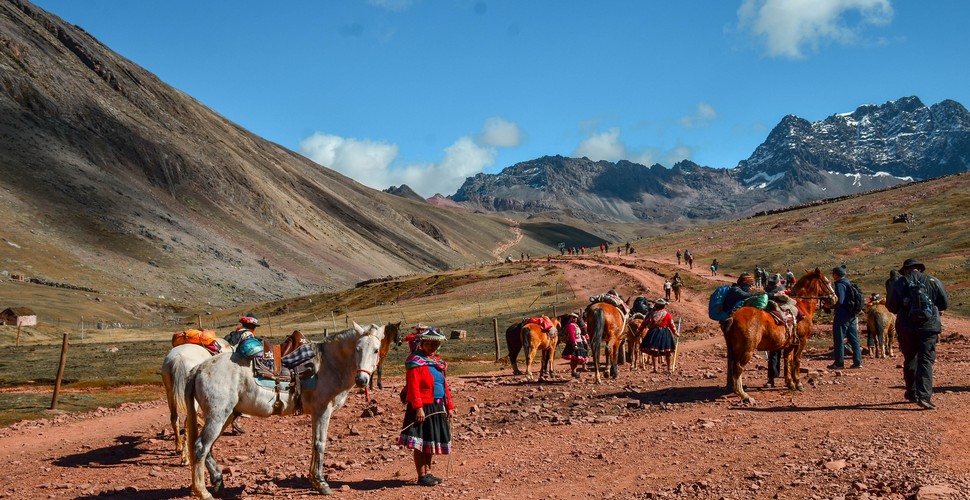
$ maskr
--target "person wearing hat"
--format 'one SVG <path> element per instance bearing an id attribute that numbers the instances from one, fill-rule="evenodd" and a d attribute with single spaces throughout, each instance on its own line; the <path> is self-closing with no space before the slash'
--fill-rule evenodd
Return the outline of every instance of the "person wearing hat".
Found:
<path id="1" fill-rule="evenodd" d="M 751 291 L 755 284 L 755 279 L 750 273 L 741 273 L 738 278 L 735 284 L 733 284 L 725 295 L 723 305 L 723 309 L 732 313 L 743 304 L 744 301 L 756 294 Z"/>
<path id="2" fill-rule="evenodd" d="M 833 330 L 833 340 L 834 362 L 826 367 L 831 370 L 837 370 L 845 368 L 844 363 L 845 351 L 845 341 L 848 340 L 852 352 L 853 360 L 852 369 L 862 368 L 862 356 L 858 333 L 858 321 L 850 303 L 852 296 L 851 284 L 846 275 L 846 267 L 842 265 L 832 269 L 833 287 L 837 297 L 837 301 L 834 307 Z"/>
<path id="3" fill-rule="evenodd" d="M 675 337 L 679 337 L 671 313 L 664 308 L 668 305 L 667 299 L 659 298 L 653 301 L 654 309 L 642 322 L 637 332 L 637 337 L 643 337 L 640 350 L 652 357 L 653 372 L 657 372 L 657 359 L 663 355 L 669 373 L 672 373 L 671 357 L 676 346 Z M 643 330 L 647 330 L 646 336 L 643 336 Z"/>
<path id="4" fill-rule="evenodd" d="M 254 335 L 255 330 L 259 323 L 257 318 L 250 314 L 248 314 L 239 318 L 240 326 L 225 336 L 224 339 L 234 348 L 245 339 L 255 336 Z"/>
<path id="5" fill-rule="evenodd" d="M 899 272 L 901 276 L 891 285 L 886 302 L 887 309 L 896 315 L 896 331 L 900 349 L 904 357 L 903 372 L 905 387 L 905 398 L 925 409 L 936 409 L 932 400 L 933 366 L 935 362 L 935 350 L 939 336 L 942 332 L 941 314 L 949 305 L 947 294 L 943 285 L 939 280 L 925 273 L 925 265 L 917 259 L 912 258 L 905 260 Z M 914 294 L 922 294 L 930 313 L 921 317 L 912 315 L 913 303 L 919 300 Z"/>
<path id="6" fill-rule="evenodd" d="M 561 326 L 566 335 L 566 344 L 561 357 L 569 361 L 572 378 L 580 378 L 577 369 L 580 363 L 585 363 L 588 359 L 589 345 L 579 325 L 579 315 L 574 312 L 566 315 L 566 324 Z"/>
<path id="7" fill-rule="evenodd" d="M 406 372 L 405 400 L 407 404 L 404 420 L 404 426 L 397 443 L 413 450 L 414 463 L 418 478 L 418 484 L 424 486 L 435 486 L 443 481 L 432 474 L 433 456 L 437 454 L 449 454 L 451 450 L 451 433 L 449 421 L 454 407 L 449 386 L 445 377 L 446 365 L 437 353 L 441 343 L 447 339 L 434 328 L 428 328 L 419 335 L 417 348 L 409 355 L 405 362 Z"/>

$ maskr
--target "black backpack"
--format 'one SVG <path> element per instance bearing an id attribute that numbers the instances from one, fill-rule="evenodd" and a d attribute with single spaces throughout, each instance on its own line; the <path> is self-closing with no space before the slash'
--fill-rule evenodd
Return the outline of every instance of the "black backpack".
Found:
<path id="1" fill-rule="evenodd" d="M 904 305 L 908 307 L 908 317 L 911 324 L 915 326 L 923 325 L 936 316 L 936 311 L 931 300 L 928 295 L 925 282 L 912 278 L 906 277 L 906 296 L 904 299 Z"/>
<path id="2" fill-rule="evenodd" d="M 858 285 L 852 282 L 849 282 L 849 295 L 846 299 L 846 304 L 850 309 L 854 317 L 863 311 L 865 304 L 865 299 L 862 291 Z"/>

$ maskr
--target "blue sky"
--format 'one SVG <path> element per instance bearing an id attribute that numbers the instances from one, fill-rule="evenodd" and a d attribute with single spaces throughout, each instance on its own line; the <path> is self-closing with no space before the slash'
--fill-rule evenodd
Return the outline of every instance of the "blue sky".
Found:
<path id="1" fill-rule="evenodd" d="M 813 121 L 869 103 L 879 104 L 914 94 L 928 105 L 950 98 L 970 106 L 970 3 L 963 0 L 910 1 L 886 0 L 733 0 L 656 1 L 610 0 L 357 0 L 265 2 L 229 0 L 34 0 L 37 5 L 88 31 L 104 44 L 248 130 L 378 189 L 405 183 L 423 195 L 453 194 L 466 177 L 481 172 L 494 173 L 512 164 L 546 155 L 582 156 L 613 161 L 620 159 L 670 166 L 684 158 L 711 167 L 732 167 L 747 158 L 785 114 L 794 114 Z"/>

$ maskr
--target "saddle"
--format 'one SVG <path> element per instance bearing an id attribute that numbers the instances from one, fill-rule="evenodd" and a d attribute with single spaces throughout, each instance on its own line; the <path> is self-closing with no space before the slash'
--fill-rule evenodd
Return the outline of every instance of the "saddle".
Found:
<path id="1" fill-rule="evenodd" d="M 302 413 L 300 394 L 304 382 L 313 377 L 316 371 L 314 365 L 315 352 L 311 342 L 298 330 L 292 333 L 282 344 L 274 345 L 263 339 L 264 349 L 263 354 L 253 358 L 253 369 L 257 384 L 266 387 L 272 387 L 276 393 L 276 400 L 273 406 L 273 414 L 281 414 L 284 406 L 280 394 L 282 390 L 290 391 L 290 398 L 296 397 L 296 407 L 294 414 Z"/>
<path id="2" fill-rule="evenodd" d="M 553 322 L 547 317 L 543 316 L 539 316 L 526 319 L 523 323 L 523 325 L 530 324 L 535 324 L 539 326 L 542 331 L 548 333 L 554 326 Z"/>

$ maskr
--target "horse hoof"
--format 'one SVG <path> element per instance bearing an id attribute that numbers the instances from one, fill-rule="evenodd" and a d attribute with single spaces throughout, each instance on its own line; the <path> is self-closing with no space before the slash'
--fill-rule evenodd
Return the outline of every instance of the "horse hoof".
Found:
<path id="1" fill-rule="evenodd" d="M 220 493 L 224 487 L 224 483 L 221 477 L 217 480 L 213 481 L 213 483 L 211 489 L 211 493 L 215 495 Z"/>
<path id="2" fill-rule="evenodd" d="M 332 489 L 329 486 L 326 482 L 323 482 L 315 487 L 316 491 L 320 494 L 323 495 L 332 495 L 333 493 Z"/>
<path id="3" fill-rule="evenodd" d="M 798 391 L 804 391 L 804 386 L 802 383 L 798 383 L 795 389 Z"/>

